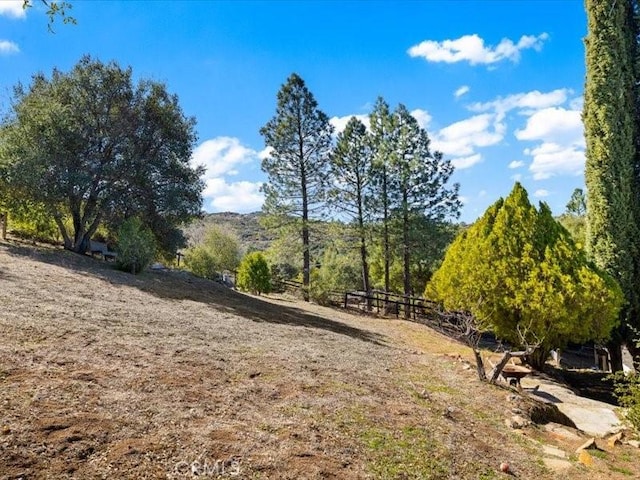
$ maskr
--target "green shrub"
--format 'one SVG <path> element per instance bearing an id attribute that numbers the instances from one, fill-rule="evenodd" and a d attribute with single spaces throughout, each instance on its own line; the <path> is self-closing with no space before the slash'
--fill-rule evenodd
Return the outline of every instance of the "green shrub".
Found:
<path id="1" fill-rule="evenodd" d="M 621 372 L 612 375 L 614 382 L 614 393 L 621 406 L 628 408 L 626 418 L 636 430 L 640 431 L 640 375 L 633 373 L 626 375 Z"/>
<path id="2" fill-rule="evenodd" d="M 185 266 L 195 275 L 204 278 L 214 280 L 219 278 L 219 273 L 225 270 L 234 271 L 238 265 L 240 256 L 240 249 L 238 240 L 233 236 L 216 227 L 211 227 L 207 230 L 203 242 L 185 251 Z"/>
<path id="3" fill-rule="evenodd" d="M 271 291 L 271 273 L 266 260 L 262 253 L 258 252 L 253 252 L 246 255 L 239 266 L 236 284 L 238 288 L 256 294 L 267 293 Z"/>
<path id="4" fill-rule="evenodd" d="M 137 218 L 130 218 L 123 223 L 118 232 L 118 237 L 116 265 L 118 269 L 136 274 L 139 273 L 147 267 L 155 257 L 156 243 L 153 233 Z"/>
<path id="5" fill-rule="evenodd" d="M 311 271 L 310 290 L 310 297 L 319 304 L 324 305 L 331 303 L 332 294 L 339 294 L 341 299 L 344 292 L 362 288 L 362 280 L 359 260 L 352 251 L 339 252 L 335 247 L 328 247 L 325 251 L 322 258 L 322 263 L 320 267 Z"/>

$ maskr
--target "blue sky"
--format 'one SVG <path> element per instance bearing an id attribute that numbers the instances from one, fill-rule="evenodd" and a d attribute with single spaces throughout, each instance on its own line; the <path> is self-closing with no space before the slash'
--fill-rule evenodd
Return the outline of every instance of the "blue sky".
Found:
<path id="1" fill-rule="evenodd" d="M 366 116 L 377 97 L 382 95 L 392 107 L 403 102 L 429 132 L 433 148 L 441 151 L 457 166 L 454 180 L 460 183 L 464 206 L 461 219 L 471 223 L 498 197 L 507 195 L 517 179 L 526 187 L 532 200 L 545 200 L 556 214 L 562 213 L 574 188 L 583 187 L 584 145 L 581 118 L 586 17 L 582 0 L 417 1 L 401 2 L 366 1 L 272 2 L 71 0 L 77 25 L 54 24 L 54 34 L 47 31 L 47 19 L 39 5 L 23 13 L 21 0 L 0 0 L 0 111 L 7 111 L 12 85 L 29 82 L 32 73 L 71 69 L 83 54 L 132 67 L 136 77 L 164 81 L 169 91 L 178 95 L 185 114 L 196 117 L 199 140 L 191 162 L 207 165 L 204 210 L 246 212 L 259 210 L 263 201 L 258 187 L 266 178 L 259 168 L 265 145 L 258 131 L 275 113 L 276 92 L 292 71 L 301 76 L 337 129 L 352 115 Z"/>

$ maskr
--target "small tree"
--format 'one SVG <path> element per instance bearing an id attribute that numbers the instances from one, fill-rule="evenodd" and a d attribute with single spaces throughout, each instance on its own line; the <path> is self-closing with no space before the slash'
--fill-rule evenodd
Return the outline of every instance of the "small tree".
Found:
<path id="1" fill-rule="evenodd" d="M 614 326 L 623 301 L 621 289 L 612 278 L 589 263 L 583 251 L 577 248 L 569 233 L 554 220 L 546 204 L 541 204 L 539 211 L 529 203 L 525 189 L 518 182 L 506 200 L 501 199 L 488 209 L 479 221 L 460 235 L 449 248 L 442 265 L 427 286 L 425 293 L 427 297 L 442 302 L 447 309 L 470 311 L 483 328 L 490 328 L 500 337 L 515 345 L 523 347 L 534 345 L 539 347 L 526 360 L 535 368 L 541 369 L 551 348 L 563 348 L 568 341 L 577 342 L 606 338 Z"/>
<path id="2" fill-rule="evenodd" d="M 185 253 L 185 265 L 194 275 L 213 280 L 218 278 L 219 272 L 226 270 L 232 271 L 236 269 L 239 263 L 240 255 L 240 249 L 238 240 L 218 227 L 213 226 L 208 229 L 203 242 L 200 244 L 188 249 Z"/>
<path id="3" fill-rule="evenodd" d="M 238 271 L 236 284 L 238 288 L 259 295 L 262 293 L 267 293 L 271 291 L 271 275 L 269 266 L 265 258 L 261 252 L 251 252 L 245 256 L 240 265 Z"/>
<path id="4" fill-rule="evenodd" d="M 152 232 L 137 218 L 130 218 L 123 223 L 118 232 L 118 237 L 116 267 L 121 270 L 137 274 L 144 270 L 151 262 L 154 258 L 156 250 L 156 243 Z"/>

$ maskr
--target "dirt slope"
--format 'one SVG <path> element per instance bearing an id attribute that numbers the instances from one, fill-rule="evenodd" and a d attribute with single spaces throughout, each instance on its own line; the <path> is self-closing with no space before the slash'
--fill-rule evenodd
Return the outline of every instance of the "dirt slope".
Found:
<path id="1" fill-rule="evenodd" d="M 555 479 L 556 475 L 543 467 L 541 447 L 530 438 L 542 435 L 537 426 L 520 433 L 503 425 L 514 406 L 506 391 L 478 383 L 464 360 L 468 354 L 463 347 L 422 326 L 401 321 L 373 319 L 275 298 L 254 298 L 179 272 L 149 272 L 137 277 L 112 270 L 109 264 L 55 249 L 0 242 L 0 479 L 91 478 L 252 478 L 276 479 L 445 478 L 474 479 L 507 478 L 497 470 L 501 461 L 508 459 L 517 478 Z M 575 465 L 563 478 L 601 478 L 603 465 L 588 470 Z M 622 474 L 606 470 L 607 478 L 630 478 Z"/>

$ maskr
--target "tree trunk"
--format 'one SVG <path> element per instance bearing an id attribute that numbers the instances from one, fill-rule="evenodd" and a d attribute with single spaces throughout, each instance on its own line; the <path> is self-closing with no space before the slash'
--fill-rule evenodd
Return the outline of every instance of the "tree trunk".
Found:
<path id="1" fill-rule="evenodd" d="M 73 250 L 73 243 L 70 237 L 59 213 L 53 213 L 54 220 L 58 227 L 61 234 L 62 234 L 64 245 L 65 250 Z"/>
<path id="2" fill-rule="evenodd" d="M 410 258 L 409 235 L 409 220 L 408 207 L 407 190 L 404 186 L 403 197 L 403 223 L 402 227 L 403 231 L 403 284 L 405 300 L 404 316 L 405 320 L 410 318 L 410 296 L 411 292 L 410 273 Z"/>
<path id="3" fill-rule="evenodd" d="M 367 311 L 371 311 L 372 307 L 370 292 L 371 292 L 369 274 L 369 268 L 367 254 L 366 241 L 364 227 L 364 223 L 361 204 L 359 206 L 359 210 L 358 219 L 360 235 L 360 248 L 363 282 L 363 288 L 367 296 L 366 302 L 367 307 Z"/>
<path id="4" fill-rule="evenodd" d="M 550 353 L 550 348 L 540 346 L 536 348 L 532 352 L 525 356 L 526 363 L 536 370 L 539 371 L 543 371 L 545 365 Z"/>
<path id="5" fill-rule="evenodd" d="M 309 235 L 308 212 L 308 202 L 307 181 L 306 172 L 304 167 L 304 163 L 301 164 L 301 182 L 302 204 L 302 231 L 303 253 L 303 297 L 305 301 L 309 302 L 310 270 L 310 251 L 309 246 L 310 240 Z M 302 138 L 300 141 L 300 151 L 301 159 L 304 159 Z"/>
<path id="6" fill-rule="evenodd" d="M 607 348 L 609 352 L 610 359 L 611 365 L 611 371 L 614 372 L 623 371 L 622 350 L 622 343 L 618 340 L 612 340 L 607 343 Z"/>
<path id="7" fill-rule="evenodd" d="M 384 258 L 384 279 L 385 291 L 387 294 L 390 290 L 390 252 L 389 227 L 388 194 L 387 175 L 386 166 L 383 169 L 383 189 L 382 193 L 383 197 L 383 236 Z M 385 309 L 388 299 L 388 294 L 385 297 Z"/>

